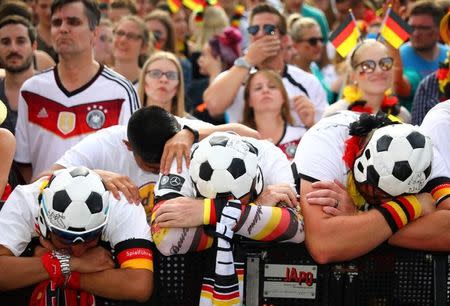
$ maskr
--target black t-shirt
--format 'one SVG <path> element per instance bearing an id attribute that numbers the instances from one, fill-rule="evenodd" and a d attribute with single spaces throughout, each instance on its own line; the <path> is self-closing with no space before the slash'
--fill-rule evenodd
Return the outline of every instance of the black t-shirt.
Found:
<path id="1" fill-rule="evenodd" d="M 4 78 L 0 78 L 0 98 L 3 102 L 5 105 L 7 109 L 7 114 L 6 118 L 2 124 L 0 126 L 1 128 L 5 128 L 12 132 L 14 134 L 18 115 L 17 111 L 13 110 L 10 108 L 8 100 L 5 93 L 5 82 Z"/>

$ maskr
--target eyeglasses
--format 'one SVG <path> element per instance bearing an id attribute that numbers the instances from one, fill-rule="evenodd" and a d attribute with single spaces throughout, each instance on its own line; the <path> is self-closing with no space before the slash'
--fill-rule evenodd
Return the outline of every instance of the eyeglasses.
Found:
<path id="1" fill-rule="evenodd" d="M 372 73 L 375 71 L 377 64 L 374 60 L 365 60 L 355 65 L 354 68 L 355 69 L 360 66 L 361 68 L 361 73 Z M 382 71 L 388 71 L 392 69 L 393 65 L 393 58 L 391 57 L 383 57 L 385 58 L 381 58 L 378 62 L 378 65 Z"/>
<path id="2" fill-rule="evenodd" d="M 324 42 L 324 39 L 321 37 L 311 37 L 311 38 L 299 40 L 301 42 L 306 42 L 310 45 L 312 46 L 316 46 L 319 42 L 322 43 Z"/>
<path id="3" fill-rule="evenodd" d="M 165 77 L 169 80 L 173 80 L 174 81 L 179 79 L 178 77 L 178 73 L 175 71 L 168 71 L 164 72 L 158 69 L 151 69 L 146 72 L 149 77 L 155 79 L 159 79 L 163 77 L 161 76 L 167 76 Z"/>
<path id="4" fill-rule="evenodd" d="M 263 32 L 267 35 L 274 35 L 277 28 L 277 26 L 272 24 L 265 24 L 262 26 Z M 247 29 L 248 33 L 253 36 L 257 35 L 260 30 L 261 26 L 259 25 L 252 25 L 254 26 L 249 26 Z"/>
<path id="5" fill-rule="evenodd" d="M 161 40 L 162 36 L 162 32 L 157 30 L 153 31 L 152 32 L 156 42 L 159 42 Z"/>
<path id="6" fill-rule="evenodd" d="M 122 30 L 118 30 L 113 32 L 117 37 L 121 37 L 125 36 L 127 40 L 132 40 L 136 41 L 140 39 L 142 39 L 142 35 L 137 34 L 129 32 L 126 32 Z"/>

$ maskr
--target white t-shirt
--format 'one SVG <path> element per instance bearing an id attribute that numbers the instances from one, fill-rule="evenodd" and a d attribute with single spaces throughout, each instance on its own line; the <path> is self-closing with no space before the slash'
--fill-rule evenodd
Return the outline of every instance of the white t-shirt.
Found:
<path id="1" fill-rule="evenodd" d="M 119 124 L 126 124 L 132 113 L 139 108 L 138 97 L 131 83 L 118 74 L 107 67 L 101 66 L 98 72 L 87 84 L 76 90 L 69 92 L 64 88 L 58 75 L 57 66 L 34 76 L 25 82 L 20 90 L 18 109 L 18 117 L 16 129 L 16 136 L 17 146 L 15 160 L 20 163 L 32 164 L 34 176 L 47 169 L 67 150 L 89 134 L 103 128 Z"/>
<path id="2" fill-rule="evenodd" d="M 283 83 L 287 91 L 291 107 L 291 114 L 294 120 L 294 126 L 304 126 L 295 110 L 293 106 L 293 98 L 297 96 L 308 96 L 315 107 L 315 120 L 316 122 L 322 118 L 323 113 L 328 105 L 326 93 L 321 85 L 319 80 L 313 75 L 304 71 L 297 67 L 290 65 L 285 65 L 286 69 L 283 73 L 282 78 Z M 226 113 L 228 114 L 230 122 L 241 122 L 243 115 L 245 102 L 244 101 L 244 86 L 242 85 L 238 91 L 233 103 L 227 108 Z M 226 71 L 220 74 L 218 78 L 222 77 L 226 73 Z M 306 90 L 307 94 L 303 91 Z M 304 88 L 302 90 L 300 86 Z"/>
<path id="3" fill-rule="evenodd" d="M 301 178 L 311 182 L 318 181 L 332 181 L 336 179 L 341 182 L 344 186 L 347 186 L 347 178 L 349 170 L 346 166 L 342 158 L 345 150 L 345 142 L 349 137 L 349 124 L 359 119 L 360 113 L 349 111 L 341 111 L 329 117 L 324 118 L 307 131 L 302 138 L 294 159 L 295 166 Z M 438 177 L 449 177 L 448 173 L 446 173 L 442 158 L 435 148 L 432 164 L 432 171 L 428 180 Z"/>
<path id="4" fill-rule="evenodd" d="M 288 125 L 286 125 L 285 131 L 283 137 L 279 143 L 277 145 L 285 154 L 287 156 L 288 160 L 293 160 L 297 148 L 302 136 L 303 136 L 306 131 L 306 128 L 302 127 L 296 127 Z"/>
<path id="5" fill-rule="evenodd" d="M 431 138 L 434 146 L 440 153 L 445 163 L 448 174 L 447 176 L 450 176 L 450 108 L 450 100 L 439 103 L 430 110 L 425 117 L 421 125 L 422 131 Z"/>
<path id="6" fill-rule="evenodd" d="M 29 185 L 18 185 L 11 194 L 0 212 L 0 245 L 6 246 L 16 257 L 22 254 L 33 237 L 39 236 L 36 230 L 38 225 L 37 220 L 39 207 L 38 198 L 42 181 L 47 178 L 43 178 Z M 150 234 L 150 229 L 146 220 L 143 207 L 127 203 L 125 199 L 118 201 L 110 194 L 109 199 L 109 211 L 108 222 L 103 231 L 101 239 L 109 244 L 113 248 L 120 242 L 130 239 L 144 239 L 152 242 Z"/>
<path id="7" fill-rule="evenodd" d="M 99 169 L 109 171 L 128 176 L 138 187 L 142 202 L 142 203 L 149 218 L 154 202 L 154 196 L 153 194 L 154 186 L 159 176 L 154 173 L 142 170 L 137 164 L 135 160 L 132 152 L 128 150 L 123 140 L 127 140 L 127 126 L 120 125 L 103 129 L 90 135 L 68 150 L 64 154 L 56 163 L 66 168 L 76 166 L 84 166 L 91 169 Z M 192 128 L 197 129 L 212 126 L 202 121 L 183 118 L 175 117 L 181 126 L 187 125 Z"/>
<path id="8" fill-rule="evenodd" d="M 294 184 L 294 180 L 290 164 L 283 152 L 280 149 L 270 142 L 266 140 L 259 140 L 248 137 L 241 137 L 252 144 L 258 151 L 258 164 L 261 169 L 263 177 L 264 187 L 275 184 L 282 183 Z M 155 189 L 155 197 L 163 197 L 168 194 L 173 193 L 177 193 L 183 196 L 190 197 L 196 197 L 195 188 L 189 174 L 189 171 L 184 163 L 181 174 L 177 173 L 177 166 L 175 161 L 171 167 L 170 173 L 166 175 L 161 174 Z"/>

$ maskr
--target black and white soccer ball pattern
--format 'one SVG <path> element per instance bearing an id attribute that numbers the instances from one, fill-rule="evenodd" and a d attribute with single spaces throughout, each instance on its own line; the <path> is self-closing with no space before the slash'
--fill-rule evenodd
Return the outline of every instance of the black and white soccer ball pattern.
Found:
<path id="1" fill-rule="evenodd" d="M 419 127 L 406 124 L 397 124 L 384 127 L 379 129 L 374 132 L 372 137 L 360 156 L 355 160 L 354 169 L 355 180 L 360 183 L 368 183 L 376 186 L 391 196 L 397 196 L 406 193 L 418 193 L 426 184 L 431 172 L 433 153 L 433 149 L 431 139 L 420 132 Z"/>
<path id="2" fill-rule="evenodd" d="M 189 172 L 198 196 L 209 198 L 214 198 L 222 196 L 231 196 L 238 199 L 254 191 L 257 195 L 261 192 L 263 185 L 263 180 L 260 168 L 258 166 L 258 149 L 248 141 L 235 134 L 226 132 L 217 132 L 212 134 L 197 144 L 192 151 Z"/>
<path id="3" fill-rule="evenodd" d="M 106 198 L 107 194 L 105 188 L 99 175 L 93 171 L 83 167 L 76 167 L 58 171 L 51 180 L 48 186 L 42 191 L 40 223 L 45 220 L 41 218 L 45 218 L 49 226 L 55 227 L 61 230 L 66 230 L 78 232 L 88 231 L 106 223 L 109 206 Z"/>

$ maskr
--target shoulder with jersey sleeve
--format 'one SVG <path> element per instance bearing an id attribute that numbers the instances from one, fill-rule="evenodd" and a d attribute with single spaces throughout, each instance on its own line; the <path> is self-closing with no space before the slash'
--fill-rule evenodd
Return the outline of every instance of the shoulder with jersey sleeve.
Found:
<path id="1" fill-rule="evenodd" d="M 155 198 L 155 202 L 157 202 L 180 196 L 191 197 L 195 197 L 195 193 L 192 181 L 189 174 L 189 170 L 186 164 L 184 158 L 183 160 L 182 169 L 181 173 L 178 173 L 177 168 L 177 162 L 175 159 L 172 163 L 170 170 L 168 174 L 160 174 L 154 190 Z"/>
<path id="2" fill-rule="evenodd" d="M 15 188 L 8 198 L 0 212 L 0 245 L 2 245 L 9 249 L 15 256 L 20 256 L 25 250 L 32 238 L 39 236 L 35 230 L 37 223 L 37 219 L 39 206 L 38 199 L 42 182 L 47 178 L 42 178 L 31 184 L 27 185 L 20 185 Z"/>
<path id="3" fill-rule="evenodd" d="M 342 159 L 344 151 L 345 143 L 349 136 L 349 124 L 359 119 L 360 113 L 348 111 L 341 111 L 337 113 L 322 119 L 304 134 L 298 147 L 293 161 L 300 176 L 309 181 L 338 179 L 343 181 L 347 171 L 346 167 Z"/>
<path id="4" fill-rule="evenodd" d="M 102 240 L 109 242 L 113 248 L 119 243 L 131 239 L 141 239 L 151 241 L 150 228 L 147 221 L 145 210 L 141 204 L 137 205 L 127 201 L 123 194 L 120 195 L 120 200 L 115 199 L 113 195 L 109 192 L 105 196 L 107 201 L 109 201 L 109 205 L 108 220 L 104 230 L 103 231 Z"/>

